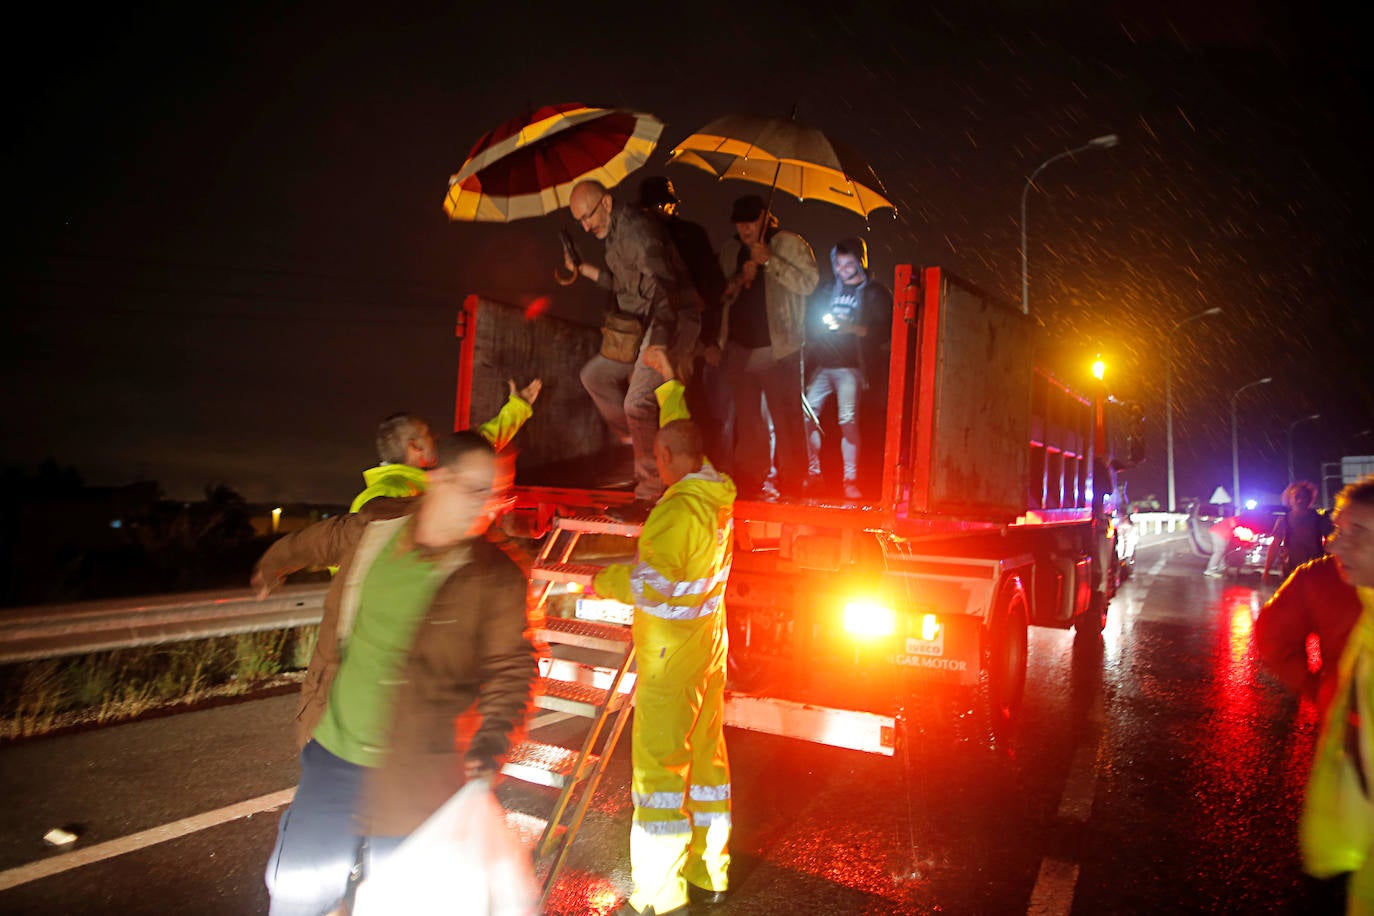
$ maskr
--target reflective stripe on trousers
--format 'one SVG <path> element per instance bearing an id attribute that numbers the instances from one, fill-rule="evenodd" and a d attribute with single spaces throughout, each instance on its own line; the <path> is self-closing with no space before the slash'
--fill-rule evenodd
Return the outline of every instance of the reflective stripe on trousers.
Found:
<path id="1" fill-rule="evenodd" d="M 633 890 L 629 903 L 637 910 L 669 911 L 687 903 L 687 881 L 709 890 L 724 890 L 728 885 L 730 814 L 729 766 L 722 732 L 726 642 L 723 615 L 716 614 L 692 620 L 667 620 L 636 613 L 634 625 L 638 672 L 634 713 L 632 786 L 635 805 L 630 844 Z"/>

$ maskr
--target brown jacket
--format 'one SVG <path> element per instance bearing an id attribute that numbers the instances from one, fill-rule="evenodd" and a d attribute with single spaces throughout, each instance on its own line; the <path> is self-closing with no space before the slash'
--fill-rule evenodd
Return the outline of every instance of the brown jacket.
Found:
<path id="1" fill-rule="evenodd" d="M 536 670 L 534 651 L 526 633 L 525 578 L 515 563 L 494 545 L 479 537 L 447 550 L 438 561 L 451 570 L 434 597 L 409 652 L 397 692 L 385 763 L 369 772 L 358 812 L 359 830 L 371 835 L 394 836 L 411 832 L 463 785 L 462 758 L 465 751 L 496 757 L 507 751 L 512 733 L 523 720 Z M 421 497 L 405 499 L 380 498 L 367 503 L 359 513 L 332 518 L 281 538 L 263 555 L 257 567 L 269 581 L 309 565 L 340 565 L 327 594 L 318 640 L 304 680 L 296 725 L 296 740 L 304 747 L 323 715 L 342 652 L 357 613 L 362 583 L 375 556 L 409 517 Z"/>

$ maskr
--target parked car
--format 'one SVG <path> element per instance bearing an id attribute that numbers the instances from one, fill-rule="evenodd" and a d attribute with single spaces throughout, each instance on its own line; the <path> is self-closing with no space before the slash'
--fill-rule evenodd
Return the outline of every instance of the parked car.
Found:
<path id="1" fill-rule="evenodd" d="M 1239 522 L 1233 530 L 1230 543 L 1225 556 L 1225 569 L 1236 576 L 1262 573 L 1268 552 L 1273 541 L 1275 525 L 1284 512 L 1283 507 L 1261 507 L 1254 510 L 1246 510 L 1240 514 Z M 1193 550 L 1198 556 L 1211 557 L 1210 527 L 1217 521 L 1217 517 L 1199 516 L 1195 510 L 1190 512 L 1189 525 Z"/>
<path id="2" fill-rule="evenodd" d="M 1273 532 L 1276 521 L 1283 514 L 1263 513 L 1256 511 L 1242 512 L 1240 522 L 1234 530 L 1225 559 L 1226 568 L 1239 576 L 1253 573 L 1257 575 L 1263 572 L 1266 559 L 1274 538 Z"/>

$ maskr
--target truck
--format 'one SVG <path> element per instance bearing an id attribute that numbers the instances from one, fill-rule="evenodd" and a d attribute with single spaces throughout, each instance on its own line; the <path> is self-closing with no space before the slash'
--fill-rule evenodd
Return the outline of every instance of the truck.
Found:
<path id="1" fill-rule="evenodd" d="M 1085 638 L 1100 639 L 1112 598 L 1130 560 L 1119 551 L 1120 474 L 1142 459 L 1140 407 L 1112 398 L 1101 380 L 1079 385 L 1069 370 L 1037 364 L 1034 320 L 945 269 L 899 265 L 895 272 L 880 487 L 872 498 L 736 502 L 735 551 L 725 602 L 731 642 L 726 724 L 892 756 L 907 711 L 944 688 L 966 692 L 994 741 L 1006 739 L 1014 729 L 1025 693 L 1030 626 L 1074 628 Z M 538 555 L 530 599 L 547 618 L 598 624 L 627 623 L 628 608 L 618 614 L 583 593 L 586 574 L 557 573 L 633 550 L 634 529 L 619 527 L 600 513 L 631 498 L 630 492 L 585 484 L 586 465 L 605 465 L 608 433 L 577 381 L 579 367 L 599 346 L 599 330 L 469 295 L 460 313 L 455 429 L 496 413 L 509 375 L 534 369 L 546 380 L 535 415 L 517 440 L 516 484 L 502 527 Z M 567 529 L 594 535 L 556 547 L 553 542 Z"/>

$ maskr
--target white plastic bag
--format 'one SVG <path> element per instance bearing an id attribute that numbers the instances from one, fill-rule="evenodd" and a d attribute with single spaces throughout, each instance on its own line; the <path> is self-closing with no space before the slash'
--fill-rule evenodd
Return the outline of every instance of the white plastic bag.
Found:
<path id="1" fill-rule="evenodd" d="M 461 789 L 410 836 L 359 885 L 352 916 L 529 916 L 536 913 L 538 895 L 529 854 L 506 824 L 504 813 L 487 780 L 472 780 Z"/>

